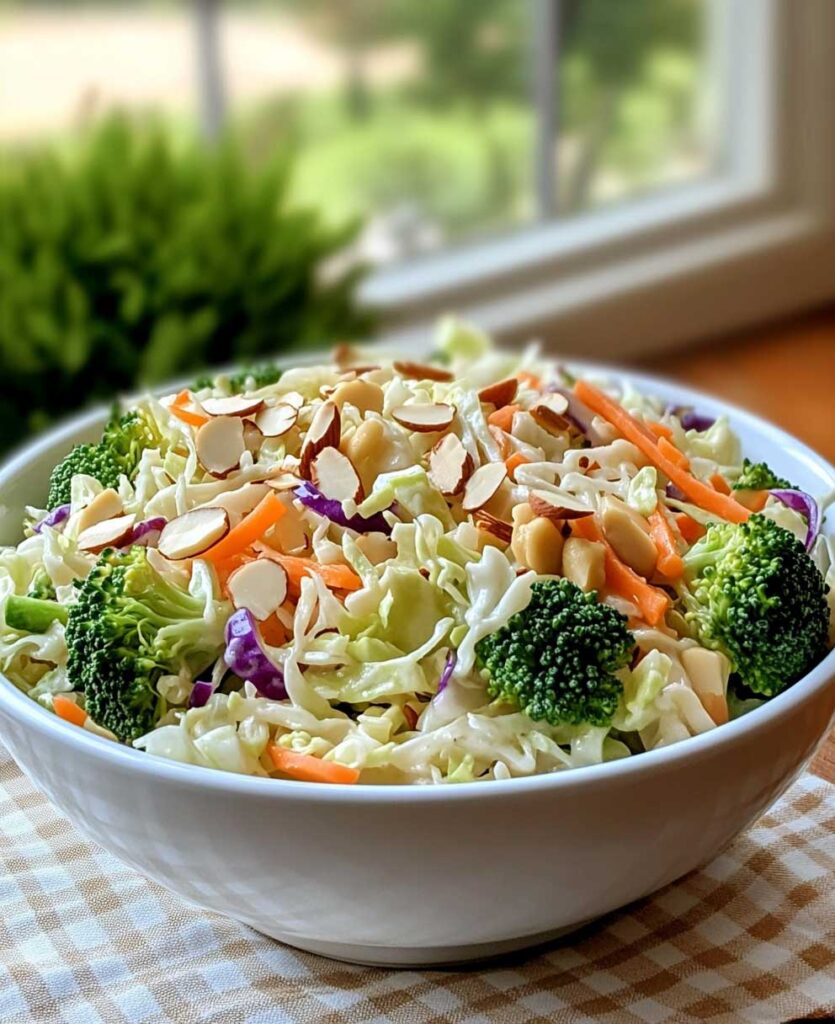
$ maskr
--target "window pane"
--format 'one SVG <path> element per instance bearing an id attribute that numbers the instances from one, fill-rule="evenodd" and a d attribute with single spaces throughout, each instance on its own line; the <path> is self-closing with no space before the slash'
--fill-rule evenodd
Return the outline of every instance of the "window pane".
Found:
<path id="1" fill-rule="evenodd" d="M 706 174 L 714 167 L 717 149 L 718 127 L 710 103 L 717 84 L 708 45 L 709 0 L 562 0 L 559 132 L 557 151 L 558 209 L 563 216 Z"/>
<path id="2" fill-rule="evenodd" d="M 267 9 L 228 10 L 223 34 L 236 120 L 254 151 L 266 152 L 276 145 L 295 145 L 298 150 L 298 197 L 316 203 L 336 219 L 360 214 L 369 220 L 362 240 L 366 256 L 384 263 L 525 223 L 534 216 L 531 193 L 534 114 L 530 101 L 530 4 L 525 0 L 483 0 L 463 2 L 436 0 L 283 0 Z"/>
<path id="3" fill-rule="evenodd" d="M 254 161 L 282 149 L 296 152 L 295 195 L 335 222 L 358 216 L 364 223 L 360 251 L 375 263 L 389 263 L 591 209 L 709 173 L 716 165 L 719 133 L 712 98 L 722 94 L 708 40 L 708 12 L 722 0 L 277 0 L 271 3 L 220 0 L 221 61 L 230 120 Z M 83 120 L 114 105 L 161 111 L 176 132 L 198 127 L 196 0 L 174 4 L 146 0 L 33 4 L 0 0 L 0 141 L 43 134 L 65 135 Z"/>

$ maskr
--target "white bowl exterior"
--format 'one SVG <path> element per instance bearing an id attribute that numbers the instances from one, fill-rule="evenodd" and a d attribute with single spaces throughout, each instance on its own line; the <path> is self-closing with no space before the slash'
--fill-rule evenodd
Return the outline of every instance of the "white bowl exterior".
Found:
<path id="1" fill-rule="evenodd" d="M 307 786 L 292 794 L 261 786 L 244 792 L 201 784 L 201 774 L 176 766 L 163 777 L 151 771 L 137 772 L 132 758 L 102 759 L 99 743 L 62 744 L 54 734 L 22 724 L 6 702 L 0 710 L 4 740 L 23 769 L 83 832 L 129 864 L 188 899 L 301 947 L 326 942 L 363 950 L 359 958 L 386 961 L 386 948 L 433 951 L 533 936 L 581 923 L 651 892 L 710 859 L 781 794 L 812 753 L 835 709 L 835 689 L 828 685 L 760 728 L 741 731 L 732 743 L 696 751 L 669 764 L 648 763 L 641 772 L 578 773 L 573 785 L 525 787 L 514 780 L 487 793 L 456 792 L 452 799 L 410 799 L 408 795 L 352 793 L 358 799 L 312 799 Z"/>
<path id="2" fill-rule="evenodd" d="M 806 763 L 835 717 L 835 653 L 804 680 L 754 714 L 685 743 L 623 761 L 551 776 L 454 787 L 332 787 L 240 777 L 171 763 L 112 744 L 58 721 L 5 681 L 0 682 L 0 729 L 4 741 L 28 776 L 85 834 L 128 863 L 185 898 L 299 946 L 377 962 L 432 962 L 467 955 L 575 926 L 651 892 L 710 859 L 782 793 Z M 46 437 L 0 473 L 0 489 L 6 509 L 3 541 L 14 541 L 22 505 L 38 496 L 50 469 L 70 443 L 99 429 L 101 417 L 86 417 L 79 425 Z M 775 469 L 819 494 L 834 486 L 835 472 L 820 457 L 784 433 L 742 412 L 731 415 L 749 456 L 768 459 Z M 643 386 L 675 402 L 693 401 L 693 393 L 652 379 Z M 718 413 L 722 404 L 696 395 L 699 408 Z"/>

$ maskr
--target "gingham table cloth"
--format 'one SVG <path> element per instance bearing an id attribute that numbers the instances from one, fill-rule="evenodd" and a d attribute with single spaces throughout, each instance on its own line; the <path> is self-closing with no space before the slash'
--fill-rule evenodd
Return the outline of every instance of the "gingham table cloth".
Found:
<path id="1" fill-rule="evenodd" d="M 448 971 L 382 970 L 345 965 L 293 950 L 225 918 L 195 910 L 82 838 L 30 783 L 0 746 L 0 830 L 3 874 L 0 878 L 0 1014 L 1 1024 L 157 1024 L 360 1024 L 523 1024 L 527 1022 L 585 1022 L 735 1021 L 772 1022 L 835 1013 L 835 786 L 811 775 L 803 776 L 770 812 L 705 869 L 539 953 L 518 955 L 488 967 Z"/>

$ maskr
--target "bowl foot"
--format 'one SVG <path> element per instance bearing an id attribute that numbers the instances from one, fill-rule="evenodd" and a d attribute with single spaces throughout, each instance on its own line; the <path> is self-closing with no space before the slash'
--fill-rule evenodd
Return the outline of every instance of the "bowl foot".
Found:
<path id="1" fill-rule="evenodd" d="M 588 919 L 564 927 L 505 940 L 457 946 L 417 947 L 393 947 L 333 942 L 287 936 L 254 926 L 260 932 L 295 948 L 329 958 L 363 966 L 409 968 L 448 968 L 460 966 L 470 966 L 551 942 L 582 928 L 594 919 Z"/>

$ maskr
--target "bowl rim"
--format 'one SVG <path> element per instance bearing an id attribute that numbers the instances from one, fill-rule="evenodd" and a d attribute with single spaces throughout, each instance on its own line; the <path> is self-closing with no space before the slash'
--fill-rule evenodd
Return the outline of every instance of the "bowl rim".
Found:
<path id="1" fill-rule="evenodd" d="M 60 743 L 85 755 L 188 788 L 208 789 L 220 795 L 251 794 L 260 798 L 313 800 L 326 802 L 387 804 L 391 802 L 486 800 L 607 784 L 611 779 L 637 781 L 647 773 L 677 767 L 687 760 L 698 761 L 714 755 L 744 736 L 755 736 L 835 682 L 835 647 L 814 669 L 761 708 L 721 726 L 678 743 L 625 758 L 579 768 L 477 784 L 445 785 L 406 783 L 329 786 L 317 783 L 252 776 L 178 762 L 119 744 L 64 722 L 31 699 L 0 672 L 0 712 L 50 741 Z M 605 376 L 636 384 L 667 397 L 707 408 L 711 412 L 728 415 L 736 424 L 786 449 L 835 489 L 835 466 L 793 435 L 746 409 L 665 377 L 606 362 L 567 358 L 563 362 L 584 374 Z M 103 420 L 108 408 L 101 406 L 71 418 L 18 449 L 0 467 L 0 489 L 24 467 L 63 439 L 70 443 L 79 432 Z M 316 361 L 289 357 L 278 362 L 294 365 Z"/>

